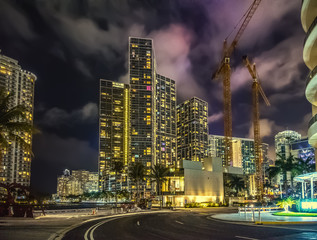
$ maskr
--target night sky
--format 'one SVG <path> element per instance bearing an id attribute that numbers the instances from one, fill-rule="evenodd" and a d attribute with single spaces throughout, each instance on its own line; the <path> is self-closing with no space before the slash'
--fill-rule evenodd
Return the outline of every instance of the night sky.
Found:
<path id="1" fill-rule="evenodd" d="M 178 103 L 194 96 L 200 97 L 209 103 L 209 126 L 211 134 L 223 135 L 222 100 L 222 90 L 221 83 L 210 79 L 220 60 L 223 39 L 227 37 L 253 0 L 66 0 L 0 0 L 0 48 L 3 54 L 18 60 L 23 69 L 29 70 L 37 75 L 35 91 L 35 103 L 34 122 L 43 133 L 34 136 L 33 145 L 34 159 L 32 163 L 32 173 L 31 186 L 38 191 L 56 192 L 56 179 L 64 168 L 97 171 L 98 161 L 98 95 L 100 78 L 128 83 L 127 66 L 129 36 L 153 38 L 158 73 L 176 80 Z M 306 137 L 308 122 L 311 116 L 311 108 L 304 95 L 306 77 L 309 72 L 302 60 L 302 51 L 305 34 L 301 26 L 300 17 L 301 1 L 277 0 L 263 0 L 241 39 L 232 59 L 232 89 L 233 135 L 239 137 L 251 137 L 251 77 L 242 63 L 242 56 L 247 54 L 252 61 L 256 62 L 262 86 L 271 103 L 272 107 L 265 107 L 261 100 L 261 129 L 264 142 L 271 143 L 270 154 L 273 158 L 274 134 L 285 129 L 296 130 Z M 230 41 L 236 32 L 232 32 Z"/>

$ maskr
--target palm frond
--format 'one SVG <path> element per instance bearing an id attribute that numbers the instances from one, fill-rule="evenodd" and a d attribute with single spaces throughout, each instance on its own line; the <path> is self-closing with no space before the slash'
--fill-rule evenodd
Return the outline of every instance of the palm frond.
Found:
<path id="1" fill-rule="evenodd" d="M 5 136 L 1 133 L 0 134 L 0 149 L 4 149 L 8 147 L 9 145 L 9 143 Z"/>
<path id="2" fill-rule="evenodd" d="M 33 124 L 31 124 L 27 122 L 10 122 L 6 124 L 5 128 L 7 128 L 8 132 L 20 132 L 32 134 L 34 129 L 32 125 Z"/>
<path id="3" fill-rule="evenodd" d="M 11 91 L 8 95 L 4 88 L 0 88 L 0 112 L 4 112 L 7 111 L 9 107 L 10 99 L 13 95 L 13 94 Z"/>
<path id="4" fill-rule="evenodd" d="M 4 113 L 3 111 L 0 117 L 0 122 L 8 122 L 15 119 L 22 118 L 24 121 L 26 118 L 24 113 L 28 111 L 26 107 L 22 105 L 18 105 L 13 107 L 9 109 L 7 109 Z"/>

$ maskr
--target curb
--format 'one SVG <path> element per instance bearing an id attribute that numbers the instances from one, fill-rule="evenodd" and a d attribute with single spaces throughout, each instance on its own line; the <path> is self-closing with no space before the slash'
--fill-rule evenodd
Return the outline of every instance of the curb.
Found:
<path id="1" fill-rule="evenodd" d="M 296 221 L 298 222 L 262 222 L 256 221 L 255 224 L 258 225 L 298 225 L 313 224 L 317 224 L 317 221 L 312 221 L 300 222 Z"/>
<path id="2" fill-rule="evenodd" d="M 235 220 L 226 220 L 213 217 L 213 215 L 209 216 L 207 218 L 223 222 L 234 223 L 238 224 L 242 223 L 260 225 L 298 225 L 313 224 L 317 224 L 317 221 L 287 221 L 266 221 L 253 221 Z"/>

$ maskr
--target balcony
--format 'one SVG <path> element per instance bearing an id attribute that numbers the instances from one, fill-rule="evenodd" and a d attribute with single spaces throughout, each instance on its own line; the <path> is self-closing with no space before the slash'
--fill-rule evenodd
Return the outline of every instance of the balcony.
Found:
<path id="1" fill-rule="evenodd" d="M 308 127 L 308 132 L 309 144 L 314 147 L 316 148 L 317 146 L 317 114 L 313 116 L 309 122 Z"/>
<path id="2" fill-rule="evenodd" d="M 317 26 L 316 28 L 317 22 L 317 18 L 316 16 L 314 20 L 308 29 L 304 43 L 303 58 L 307 67 L 310 69 L 313 69 L 317 64 Z"/>
<path id="3" fill-rule="evenodd" d="M 303 28 L 307 33 L 308 29 L 311 25 L 316 16 L 317 8 L 317 1 L 315 0 L 304 0 L 302 1 L 301 14 L 301 20 Z"/>
<path id="4" fill-rule="evenodd" d="M 306 79 L 306 89 L 305 94 L 307 99 L 312 105 L 317 106 L 317 70 L 317 65 L 308 75 Z"/>

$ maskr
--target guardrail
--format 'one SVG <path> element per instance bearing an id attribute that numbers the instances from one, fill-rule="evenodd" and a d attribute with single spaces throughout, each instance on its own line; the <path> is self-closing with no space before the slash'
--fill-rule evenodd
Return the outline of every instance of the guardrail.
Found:
<path id="1" fill-rule="evenodd" d="M 307 86 L 317 73 L 317 66 L 311 71 L 310 72 L 306 78 L 306 86 Z"/>
<path id="2" fill-rule="evenodd" d="M 309 122 L 308 127 L 309 129 L 317 120 L 317 114 L 315 115 L 311 118 Z"/>

